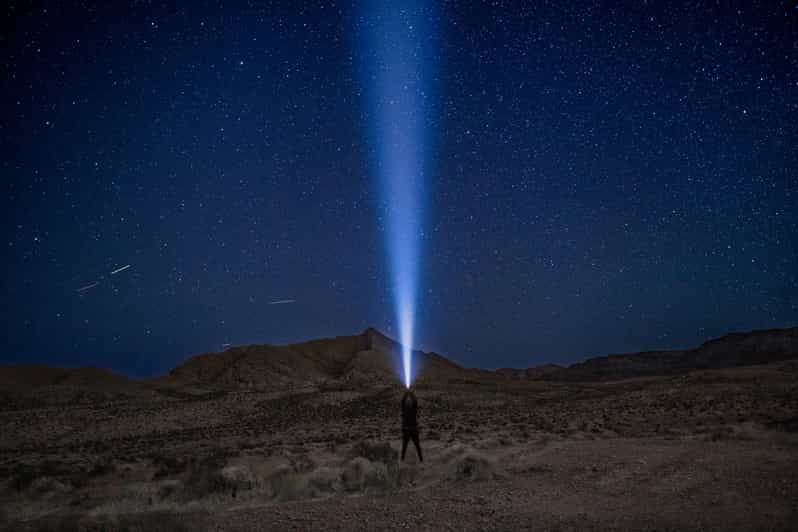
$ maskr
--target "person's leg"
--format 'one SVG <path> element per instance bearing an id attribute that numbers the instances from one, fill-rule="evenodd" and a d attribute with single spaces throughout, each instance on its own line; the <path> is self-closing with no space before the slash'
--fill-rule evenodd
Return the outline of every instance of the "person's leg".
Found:
<path id="1" fill-rule="evenodd" d="M 420 444 L 420 442 L 418 430 L 414 430 L 412 435 L 413 441 L 416 448 L 419 459 L 419 462 L 423 462 L 423 458 L 421 449 Z"/>
<path id="2" fill-rule="evenodd" d="M 410 434 L 406 430 L 402 430 L 402 438 L 403 440 L 401 454 L 401 460 L 404 461 L 407 445 L 410 438 Z"/>

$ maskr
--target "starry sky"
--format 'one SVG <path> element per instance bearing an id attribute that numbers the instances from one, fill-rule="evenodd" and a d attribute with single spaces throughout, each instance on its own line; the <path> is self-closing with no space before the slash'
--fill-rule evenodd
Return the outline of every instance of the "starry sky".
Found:
<path id="1" fill-rule="evenodd" d="M 197 3 L 188 10 L 153 2 L 80 4 L 11 2 L 3 7 L 0 148 L 2 156 L 2 362 L 101 366 L 140 376 L 162 373 L 190 355 L 245 343 L 283 343 L 359 332 L 369 325 L 397 334 L 378 185 L 363 63 L 372 54 L 361 37 L 375 22 L 359 2 Z M 733 330 L 795 326 L 798 319 L 798 10 L 789 2 L 555 2 L 468 1 L 415 5 L 436 31 L 418 44 L 431 64 L 424 121 L 426 165 L 416 308 L 416 347 L 440 352 L 461 364 L 488 368 L 571 362 L 597 354 L 689 346 Z"/>

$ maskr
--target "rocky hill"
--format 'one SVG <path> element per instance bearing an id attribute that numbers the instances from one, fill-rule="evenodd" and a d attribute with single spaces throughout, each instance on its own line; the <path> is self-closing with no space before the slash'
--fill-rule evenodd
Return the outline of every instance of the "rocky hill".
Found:
<path id="1" fill-rule="evenodd" d="M 162 392 L 198 393 L 241 390 L 277 391 L 289 389 L 316 388 L 320 386 L 400 385 L 401 349 L 398 343 L 371 327 L 360 334 L 322 339 L 287 345 L 253 345 L 232 347 L 222 352 L 213 352 L 192 357 L 163 376 L 153 379 L 137 380 L 96 368 L 65 369 L 34 365 L 0 366 L 0 393 L 8 407 L 22 397 L 27 402 L 51 404 Z M 709 341 L 694 349 L 608 355 L 589 359 L 566 367 L 550 364 L 524 369 L 504 368 L 494 371 L 464 368 L 437 354 L 414 351 L 415 383 L 420 386 L 431 384 L 477 384 L 502 380 L 591 381 L 678 374 L 700 369 L 712 369 L 761 364 L 788 359 L 798 359 L 798 328 L 734 333 Z"/>
<path id="2" fill-rule="evenodd" d="M 378 385 L 401 385 L 401 345 L 373 328 L 368 328 L 362 334 L 321 339 L 286 345 L 249 345 L 232 347 L 222 352 L 211 352 L 191 357 L 165 375 L 152 379 L 135 380 L 96 368 L 65 369 L 36 365 L 18 365 L 0 366 L 0 395 L 17 398 L 21 396 L 41 402 L 54 403 L 74 401 L 76 397 L 101 395 L 107 398 L 117 395 L 146 394 L 157 392 L 203 393 L 217 391 L 250 390 L 275 391 L 323 386 Z M 495 377 L 491 372 L 463 368 L 437 354 L 414 351 L 415 382 L 465 382 L 483 374 Z"/>
<path id="3" fill-rule="evenodd" d="M 341 384 L 398 384 L 401 365 L 401 345 L 371 327 L 361 334 L 323 339 L 287 345 L 255 345 L 234 347 L 220 353 L 209 353 L 193 357 L 174 369 L 166 376 L 158 380 L 158 385 L 220 389 L 273 389 L 305 387 L 336 383 Z M 419 380 L 448 380 L 467 377 L 473 371 L 462 368 L 437 354 L 414 351 L 414 362 L 419 368 Z"/>
<path id="4" fill-rule="evenodd" d="M 111 389 L 120 387 L 125 388 L 131 386 L 131 380 L 126 377 L 107 370 L 93 367 L 69 368 L 57 368 L 40 365 L 9 365 L 1 367 L 0 376 L 0 389 L 28 389 L 60 385 L 80 387 L 90 385 L 100 388 Z"/>
<path id="5" fill-rule="evenodd" d="M 648 376 L 670 375 L 703 369 L 715 369 L 762 364 L 798 358 L 798 327 L 794 328 L 762 330 L 747 332 L 732 333 L 706 342 L 696 348 L 683 350 L 659 351 L 625 354 L 614 354 L 588 359 L 565 368 L 543 372 L 533 378 L 554 381 L 583 381 L 610 380 Z"/>
<path id="6" fill-rule="evenodd" d="M 57 368 L 40 365 L 9 365 L 0 367 L 0 409 L 10 409 L 40 405 L 68 404 L 111 399 L 115 397 L 128 397 L 146 395 L 150 393 L 148 389 L 142 387 L 140 382 L 104 369 L 92 367 L 70 368 Z"/>

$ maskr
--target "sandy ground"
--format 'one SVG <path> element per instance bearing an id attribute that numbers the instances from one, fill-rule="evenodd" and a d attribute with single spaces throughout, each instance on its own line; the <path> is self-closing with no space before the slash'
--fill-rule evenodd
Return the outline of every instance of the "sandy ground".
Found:
<path id="1" fill-rule="evenodd" d="M 303 390 L 191 393 L 153 389 L 123 397 L 52 390 L 7 397 L 0 415 L 4 429 L 0 441 L 0 528 L 11 530 L 578 530 L 590 529 L 655 530 L 795 530 L 798 504 L 798 363 L 788 362 L 769 366 L 695 372 L 682 376 L 628 380 L 610 383 L 560 384 L 503 379 L 426 385 L 418 389 L 425 461 L 419 465 L 411 446 L 405 463 L 398 462 L 400 388 L 331 386 Z"/>
<path id="2" fill-rule="evenodd" d="M 604 441 L 557 441 L 538 449 L 513 448 L 506 456 L 509 467 L 492 479 L 469 478 L 483 475 L 476 462 L 472 474 L 459 462 L 449 478 L 438 483 L 383 496 L 357 496 L 243 509 L 216 513 L 199 512 L 182 515 L 176 522 L 188 529 L 227 530 L 507 530 L 532 529 L 566 530 L 607 529 L 740 530 L 793 529 L 798 510 L 795 474 L 798 463 L 794 446 L 757 442 L 677 442 L 665 440 L 640 441 L 619 439 Z"/>

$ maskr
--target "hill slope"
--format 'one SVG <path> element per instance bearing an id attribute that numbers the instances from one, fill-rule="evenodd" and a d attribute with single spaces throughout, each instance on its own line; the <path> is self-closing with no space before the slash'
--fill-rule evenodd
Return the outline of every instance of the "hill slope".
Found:
<path id="1" fill-rule="evenodd" d="M 762 330 L 747 332 L 732 333 L 706 342 L 696 348 L 683 350 L 659 351 L 625 354 L 614 354 L 592 358 L 555 371 L 542 372 L 537 378 L 552 381 L 585 381 L 619 379 L 646 376 L 668 375 L 702 369 L 715 369 L 762 364 L 791 359 L 798 359 L 798 327 L 794 328 Z"/>
<path id="2" fill-rule="evenodd" d="M 221 353 L 209 353 L 193 357 L 171 371 L 169 375 L 159 380 L 159 384 L 182 387 L 187 386 L 217 389 L 273 389 L 310 386 L 334 382 L 343 383 L 398 384 L 401 352 L 399 344 L 373 328 L 368 328 L 362 334 L 323 339 L 287 345 L 252 345 L 231 348 Z M 414 351 L 414 362 L 420 367 L 420 379 L 448 380 L 466 375 L 470 372 L 436 354 Z"/>
<path id="3" fill-rule="evenodd" d="M 24 395 L 46 403 L 68 402 L 89 393 L 106 397 L 152 393 L 153 389 L 190 391 L 257 390 L 266 391 L 314 387 L 321 385 L 400 385 L 401 345 L 371 327 L 360 334 L 322 339 L 287 345 L 254 345 L 233 347 L 223 352 L 213 352 L 192 357 L 162 377 L 146 380 L 135 380 L 98 368 L 63 369 L 36 365 L 18 365 L 0 366 L 0 393 L 6 397 Z M 760 364 L 798 358 L 798 327 L 734 333 L 709 341 L 694 349 L 606 355 L 592 358 L 565 368 L 552 364 L 524 369 L 503 368 L 495 371 L 464 368 L 437 354 L 414 351 L 415 383 L 422 386 L 435 383 L 465 384 L 508 379 L 559 381 L 590 381 L 677 374 L 700 369 L 715 369 Z"/>

